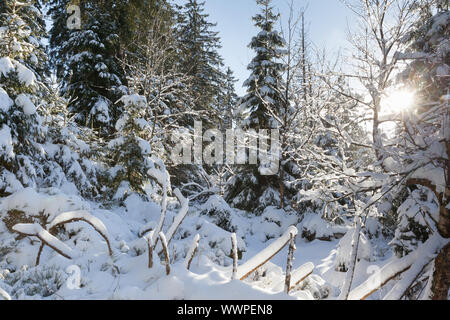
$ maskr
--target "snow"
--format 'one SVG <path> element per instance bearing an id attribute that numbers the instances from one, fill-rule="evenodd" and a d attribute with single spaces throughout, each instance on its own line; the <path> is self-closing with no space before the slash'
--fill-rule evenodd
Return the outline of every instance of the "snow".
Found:
<path id="1" fill-rule="evenodd" d="M 230 300 L 230 296 L 232 300 L 260 300 L 265 301 L 276 300 L 293 300 L 296 298 L 280 293 L 275 293 L 259 288 L 254 288 L 238 280 L 230 281 L 224 274 L 222 269 L 212 264 L 208 260 L 203 258 L 201 262 L 204 266 L 201 274 L 186 271 L 183 264 L 174 265 L 171 269 L 171 274 L 167 277 L 161 277 L 145 290 L 143 290 L 136 286 L 130 286 L 125 289 L 119 291 L 114 297 L 116 299 L 136 299 L 181 300 Z"/>
<path id="2" fill-rule="evenodd" d="M 85 211 L 74 211 L 70 212 L 67 212 L 59 214 L 56 218 L 52 220 L 52 222 L 48 225 L 48 229 L 50 229 L 57 225 L 62 223 L 66 223 L 71 220 L 78 220 L 82 219 L 88 221 L 93 225 L 94 225 L 97 230 L 99 230 L 102 234 L 107 235 L 107 230 L 105 226 L 101 220 L 91 215 L 89 212 Z"/>
<path id="3" fill-rule="evenodd" d="M 73 255 L 73 260 L 68 260 L 50 249 L 42 251 L 41 264 L 36 270 L 45 270 L 50 264 L 63 272 L 70 264 L 78 265 L 81 270 L 83 288 L 70 291 L 64 283 L 55 293 L 67 300 L 76 299 L 233 299 L 241 300 L 252 299 L 274 300 L 279 299 L 318 299 L 326 296 L 333 298 L 342 274 L 334 271 L 333 263 L 337 241 L 319 241 L 307 242 L 297 238 L 292 284 L 312 268 L 314 272 L 286 295 L 283 289 L 284 275 L 285 254 L 276 255 L 260 269 L 265 271 L 265 277 L 258 271 L 244 281 L 232 280 L 231 234 L 208 221 L 209 217 L 203 215 L 192 206 L 192 214 L 186 216 L 171 241 L 178 249 L 173 252 L 173 246 L 169 246 L 171 260 L 170 275 L 166 276 L 165 267 L 156 254 L 153 255 L 154 262 L 152 270 L 148 268 L 147 239 L 136 236 L 144 225 L 156 224 L 161 212 L 160 206 L 132 196 L 127 199 L 123 208 L 117 207 L 105 210 L 92 203 L 77 202 L 77 198 L 64 196 L 54 189 L 50 194 L 42 194 L 28 188 L 1 201 L 1 208 L 19 208 L 30 215 L 45 211 L 49 216 L 49 228 L 62 220 L 82 216 L 87 219 L 86 212 L 100 220 L 108 232 L 115 254 L 112 262 L 99 235 L 91 228 L 85 228 L 84 222 L 75 222 L 65 225 L 66 232 L 72 235 L 70 239 L 57 235 L 61 241 L 81 254 Z M 276 251 L 279 242 L 290 240 L 290 233 L 296 234 L 295 227 L 287 228 L 283 239 L 274 240 L 272 244 L 266 240 L 262 241 L 257 231 L 258 221 L 269 223 L 266 219 L 285 225 L 292 219 L 281 210 L 269 209 L 265 216 L 248 218 L 245 214 L 229 208 L 231 221 L 238 226 L 236 239 L 238 248 L 245 263 L 238 267 L 239 274 L 255 256 L 260 260 Z M 8 260 L 14 261 L 14 265 L 33 265 L 39 245 L 22 240 L 18 251 L 8 254 Z M 165 231 L 180 213 L 175 199 L 169 198 L 166 222 L 163 226 Z M 186 270 L 186 262 L 198 239 L 200 244 L 189 271 Z M 3 233 L 0 219 L 0 245 L 5 246 L 8 233 Z M 6 288 L 14 299 L 19 297 L 15 293 L 19 288 L 19 281 L 14 289 Z M 8 267 L 0 260 L 0 271 Z M 362 271 L 355 283 L 365 278 Z M 120 282 L 115 269 L 120 270 Z M 181 206 L 188 201 L 182 199 Z M 217 199 L 212 202 L 223 203 Z"/>
<path id="4" fill-rule="evenodd" d="M 188 266 L 188 264 L 195 251 L 198 250 L 198 247 L 200 239 L 200 235 L 198 234 L 197 233 L 193 240 L 189 250 L 186 256 L 185 261 L 186 269 Z"/>
<path id="5" fill-rule="evenodd" d="M 431 181 L 434 186 L 436 186 L 436 191 L 439 193 L 444 192 L 447 185 L 445 179 L 445 174 L 443 168 L 434 166 L 432 163 L 425 165 L 416 170 L 411 176 L 411 178 L 421 179 L 425 179 Z"/>
<path id="6" fill-rule="evenodd" d="M 12 107 L 14 103 L 12 99 L 11 100 L 9 96 L 7 93 L 4 89 L 0 87 L 0 111 L 7 112 L 9 111 L 10 107 Z"/>
<path id="7" fill-rule="evenodd" d="M 12 139 L 11 134 L 11 130 L 7 125 L 3 125 L 0 130 L 0 152 L 8 158 L 13 158 L 14 156 L 14 148 Z"/>
<path id="8" fill-rule="evenodd" d="M 318 239 L 328 239 L 333 237 L 339 234 L 346 234 L 349 228 L 345 226 L 333 225 L 321 218 L 318 214 L 314 213 L 309 213 L 305 215 L 305 216 L 301 223 L 300 222 L 299 228 L 302 232 L 302 234 L 307 233 L 313 236 Z"/>
<path id="9" fill-rule="evenodd" d="M 400 300 L 406 290 L 416 279 L 416 278 L 425 267 L 436 257 L 438 252 L 449 240 L 445 240 L 438 236 L 434 236 L 429 241 L 413 254 L 413 255 L 416 260 L 413 264 L 410 269 L 403 274 L 401 280 L 395 284 L 395 286 L 384 296 L 383 300 Z"/>
<path id="10" fill-rule="evenodd" d="M 150 155 L 152 152 L 151 147 L 149 142 L 143 139 L 139 138 L 137 138 L 138 144 L 140 148 L 143 155 Z"/>
<path id="11" fill-rule="evenodd" d="M 4 58 L 0 58 L 0 75 L 2 75 L 5 77 L 7 77 L 10 72 L 14 70 L 14 66 L 11 60 L 7 57 L 2 57 Z"/>
<path id="12" fill-rule="evenodd" d="M 24 94 L 19 94 L 15 101 L 18 106 L 22 107 L 24 113 L 29 116 L 35 114 L 36 112 L 36 108 L 35 106 L 30 99 L 28 95 Z"/>
<path id="13" fill-rule="evenodd" d="M 96 120 L 102 123 L 108 123 L 110 120 L 109 107 L 109 103 L 102 98 L 99 98 L 92 108 L 90 112 L 91 115 L 95 116 Z"/>
<path id="14" fill-rule="evenodd" d="M 347 264 L 348 268 L 344 283 L 340 294 L 338 298 L 340 300 L 347 300 L 352 284 L 354 276 L 354 273 L 357 261 L 361 236 L 361 219 L 359 215 L 355 217 L 355 227 L 351 235 L 351 239 L 350 246 L 346 248 L 344 247 L 340 247 L 338 251 L 342 250 L 344 248 L 347 250 L 347 255 L 349 252 L 349 261 Z"/>
<path id="15" fill-rule="evenodd" d="M 237 276 L 237 265 L 238 255 L 237 248 L 238 248 L 237 244 L 237 240 L 236 233 L 232 233 L 231 237 L 232 247 L 233 268 L 232 279 L 234 280 L 238 279 Z"/>
<path id="16" fill-rule="evenodd" d="M 15 62 L 18 78 L 21 83 L 27 86 L 31 86 L 35 84 L 36 80 L 36 77 L 34 73 L 29 69 L 22 64 L 18 62 Z"/>
<path id="17" fill-rule="evenodd" d="M 164 188 L 162 189 L 169 190 L 170 188 L 170 177 L 168 172 L 162 160 L 154 156 L 153 155 L 151 159 L 153 162 L 153 166 L 152 168 L 148 170 L 148 174 L 150 175 L 157 180 L 159 184 Z"/>
<path id="18" fill-rule="evenodd" d="M 135 94 L 131 95 L 125 95 L 118 101 L 121 102 L 126 106 L 137 105 L 135 106 L 142 107 L 146 107 L 147 105 L 147 101 L 145 96 L 137 95 L 138 94 Z"/>
<path id="19" fill-rule="evenodd" d="M 0 211 L 19 210 L 24 211 L 27 216 L 39 216 L 43 211 L 50 222 L 59 214 L 65 212 L 77 210 L 90 210 L 90 205 L 80 199 L 82 198 L 75 195 L 67 195 L 62 193 L 56 189 L 49 189 L 47 194 L 38 192 L 32 188 L 25 188 L 11 195 L 0 200 Z"/>
<path id="20" fill-rule="evenodd" d="M 347 298 L 356 299 L 400 299 L 421 272 L 422 281 L 431 275 L 435 254 L 447 241 L 436 236 L 419 238 L 409 227 L 414 221 L 429 228 L 425 232 L 437 234 L 436 223 L 440 217 L 438 200 L 431 191 L 423 192 L 419 185 L 406 193 L 404 182 L 410 179 L 426 179 L 444 194 L 448 183 L 441 164 L 447 157 L 444 140 L 450 136 L 450 117 L 440 118 L 447 108 L 448 92 L 431 90 L 436 101 L 425 99 L 427 111 L 416 113 L 403 110 L 396 118 L 382 117 L 384 121 L 394 120 L 412 130 L 409 138 L 401 125 L 396 136 L 369 136 L 373 127 L 366 131 L 365 112 L 337 94 L 325 90 L 312 78 L 310 103 L 303 109 L 294 101 L 263 119 L 272 129 L 284 127 L 276 119 L 293 121 L 287 133 L 284 180 L 286 200 L 282 209 L 279 185 L 268 186 L 272 179 L 259 179 L 255 174 L 247 175 L 235 198 L 222 195 L 228 191 L 222 182 L 240 181 L 234 176 L 242 171 L 233 166 L 218 168 L 188 168 L 174 181 L 177 188 L 172 192 L 170 177 L 173 167 L 168 161 L 167 128 L 188 134 L 192 128 L 183 120 L 203 117 L 195 104 L 202 96 L 192 98 L 189 77 L 173 74 L 162 76 L 123 75 L 133 87 L 122 86 L 105 58 L 110 50 L 96 30 L 74 31 L 71 41 L 60 44 L 65 49 L 84 42 L 101 50 L 88 50 L 66 57 L 64 74 L 94 60 L 91 67 L 105 84 L 91 87 L 106 92 L 108 97 L 91 97 L 90 105 L 81 106 L 88 118 L 66 115 L 63 108 L 70 101 L 56 95 L 57 91 L 73 91 L 60 82 L 50 84 L 40 65 L 45 62 L 45 34 L 26 26 L 29 21 L 16 19 L 17 28 L 0 27 L 0 43 L 17 33 L 9 43 L 11 57 L 0 57 L 0 255 L 0 299 L 193 299 L 254 300 L 299 299 L 303 300 Z M 234 119 L 221 119 L 235 127 L 260 127 L 261 104 L 254 91 L 260 94 L 269 107 L 278 105 L 277 86 L 282 82 L 284 48 L 260 44 L 269 38 L 286 44 L 278 32 L 260 31 L 249 46 L 259 54 L 248 66 L 253 72 L 244 83 L 250 91 L 238 102 L 229 100 Z M 444 33 L 450 14 L 439 13 L 421 29 L 426 52 L 398 53 L 393 59 L 421 59 L 432 67 L 437 84 L 444 85 L 450 68 L 443 60 L 450 44 Z M 143 185 L 132 189 L 130 180 L 116 181 L 127 165 L 116 157 L 105 158 L 111 148 L 123 152 L 130 141 L 138 147 L 139 161 L 145 169 Z M 394 257 L 395 241 L 404 226 L 406 235 L 412 237 L 412 254 L 400 259 Z M 370 81 L 364 84 L 372 99 L 367 105 L 377 102 L 381 94 Z M 334 73 L 329 80 L 347 92 L 354 91 Z M 363 212 L 367 219 L 352 228 L 351 221 L 356 212 Z M 376 147 L 383 145 L 382 156 L 375 160 L 370 150 L 373 139 Z M 256 169 L 261 174 L 273 173 L 266 158 Z M 114 114 L 117 133 L 111 136 L 102 124 L 109 126 Z M 70 287 L 73 278 L 68 270 L 76 270 L 79 288 Z M 92 128 L 82 128 L 94 118 L 101 124 Z M 141 85 L 156 85 L 161 90 L 140 90 Z M 110 95 L 125 94 L 119 101 L 110 101 Z M 23 122 L 30 124 L 33 135 L 26 134 Z M 235 209 L 244 201 L 250 212 Z M 205 72 L 200 72 L 200 79 L 215 80 Z M 225 92 L 230 91 L 233 81 L 227 77 Z M 220 115 L 225 96 L 216 106 Z M 36 8 L 30 7 L 25 11 L 41 14 Z M 286 278 L 291 280 L 291 287 L 284 288 Z M 164 246 L 167 263 L 159 250 Z M 146 91 L 145 96 L 131 93 Z M 291 249 L 286 260 L 287 244 Z M 402 75 L 411 75 L 409 68 Z"/>
<path id="21" fill-rule="evenodd" d="M 341 238 L 338 245 L 337 250 L 336 256 L 334 264 L 336 271 L 344 267 L 348 268 L 351 258 L 348 253 L 351 252 L 352 246 L 353 241 L 354 229 L 350 229 L 343 238 Z M 360 234 L 360 236 L 357 255 L 358 259 L 364 259 L 367 261 L 373 261 L 373 249 L 371 245 L 369 240 L 365 234 Z"/>
<path id="22" fill-rule="evenodd" d="M 168 243 L 165 235 L 162 231 L 160 232 L 159 233 L 159 237 L 161 240 L 161 241 L 163 248 L 168 248 Z M 166 256 L 165 259 L 168 261 L 170 261 L 170 254 L 167 250 L 167 252 L 165 252 Z"/>
<path id="23" fill-rule="evenodd" d="M 50 230 L 57 225 L 80 220 L 84 220 L 95 228 L 95 230 L 99 232 L 108 244 L 109 247 L 111 243 L 108 233 L 107 229 L 101 220 L 88 212 L 89 211 L 77 211 L 65 212 L 60 214 L 46 227 Z"/>

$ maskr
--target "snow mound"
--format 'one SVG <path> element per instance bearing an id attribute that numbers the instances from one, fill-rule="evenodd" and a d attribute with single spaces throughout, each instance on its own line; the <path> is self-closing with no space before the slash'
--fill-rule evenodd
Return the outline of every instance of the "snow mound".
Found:
<path id="1" fill-rule="evenodd" d="M 233 215 L 233 209 L 227 204 L 223 198 L 217 195 L 213 195 L 199 208 L 202 215 L 208 216 L 214 224 L 227 231 L 232 232 L 236 232 L 237 226 L 233 222 L 232 213 Z"/>

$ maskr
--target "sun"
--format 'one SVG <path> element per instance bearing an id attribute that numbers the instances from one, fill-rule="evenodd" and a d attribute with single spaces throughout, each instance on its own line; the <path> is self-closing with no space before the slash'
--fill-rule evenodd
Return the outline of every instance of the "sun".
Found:
<path id="1" fill-rule="evenodd" d="M 415 100 L 415 95 L 414 91 L 404 88 L 401 89 L 397 89 L 389 90 L 383 97 L 381 101 L 381 105 L 382 113 L 389 114 L 396 114 L 404 112 L 409 110 L 413 107 Z"/>

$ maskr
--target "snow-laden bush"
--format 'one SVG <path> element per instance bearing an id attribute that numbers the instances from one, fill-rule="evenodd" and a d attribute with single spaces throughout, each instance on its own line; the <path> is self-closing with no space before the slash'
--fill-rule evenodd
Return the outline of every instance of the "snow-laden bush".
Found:
<path id="1" fill-rule="evenodd" d="M 289 227 L 289 226 L 297 224 L 298 220 L 298 216 L 294 214 L 290 214 L 283 209 L 279 209 L 273 206 L 268 206 L 263 212 L 259 218 L 259 220 L 254 221 L 252 225 L 252 232 L 257 235 L 260 240 L 264 242 L 275 238 L 279 238 Z"/>
<path id="2" fill-rule="evenodd" d="M 4 261 L 15 260 L 9 255 L 13 255 L 20 260 L 19 256 L 29 254 L 27 250 L 18 250 L 20 246 L 15 239 L 20 240 L 24 237 L 16 235 L 13 227 L 18 224 L 38 223 L 39 225 L 44 226 L 58 215 L 63 212 L 86 209 L 90 209 L 89 205 L 79 197 L 74 195 L 68 195 L 61 193 L 58 189 L 52 188 L 39 192 L 31 188 L 25 188 L 7 197 L 0 200 L 0 231 L 6 231 L 0 235 L 0 256 Z M 11 250 L 14 246 L 15 250 Z"/>
<path id="3" fill-rule="evenodd" d="M 285 277 L 285 272 L 281 267 L 271 262 L 268 262 L 259 268 L 244 281 L 251 282 L 252 286 L 258 287 L 267 290 L 281 291 L 284 287 Z M 290 295 L 296 297 L 301 300 L 315 300 L 327 298 L 330 294 L 331 289 L 324 279 L 322 279 L 319 275 L 313 274 L 302 281 L 291 290 Z"/>
<path id="4" fill-rule="evenodd" d="M 231 265 L 232 261 L 231 256 L 232 248 L 231 233 L 202 218 L 194 218 L 188 217 L 180 227 L 178 234 L 181 234 L 184 239 L 189 240 L 185 242 L 186 253 L 192 241 L 191 239 L 195 234 L 199 234 L 201 238 L 200 245 L 198 250 L 199 254 L 205 255 L 212 261 L 217 264 L 226 266 Z M 242 257 L 242 253 L 247 251 L 246 245 L 243 239 L 238 236 L 237 238 L 238 252 L 239 259 Z"/>
<path id="5" fill-rule="evenodd" d="M 383 236 L 383 226 L 380 222 L 376 217 L 368 217 L 365 222 L 365 230 L 366 230 L 369 237 L 372 238 L 376 238 L 381 236 L 382 234 Z"/>
<path id="6" fill-rule="evenodd" d="M 1 214 L 0 218 L 3 220 L 8 218 L 8 213 L 22 215 L 25 220 L 34 217 L 45 216 L 48 221 L 52 220 L 61 213 L 69 211 L 82 210 L 89 210 L 90 208 L 89 204 L 77 196 L 65 194 L 54 188 L 47 189 L 39 192 L 31 188 L 25 188 L 7 197 L 0 200 L 0 210 Z M 26 223 L 30 221 L 27 221 L 20 222 L 21 218 L 18 216 L 18 223 Z"/>
<path id="7" fill-rule="evenodd" d="M 28 297 L 43 298 L 48 297 L 57 292 L 66 281 L 67 275 L 63 270 L 53 266 L 38 267 L 28 268 L 27 266 L 23 266 L 23 268 L 13 273 L 4 272 L 4 282 L 11 288 L 10 293 L 12 298 L 21 299 Z"/>
<path id="8" fill-rule="evenodd" d="M 297 288 L 302 292 L 306 292 L 312 295 L 315 300 L 320 300 L 325 299 L 331 294 L 331 289 L 329 285 L 327 285 L 326 281 L 318 275 L 313 274 L 308 276 L 305 280 L 298 284 Z"/>
<path id="9" fill-rule="evenodd" d="M 229 206 L 223 198 L 217 195 L 213 195 L 208 199 L 206 203 L 202 205 L 200 209 L 202 215 L 206 215 L 211 218 L 211 221 L 219 227 L 227 231 L 232 232 L 236 232 L 237 228 L 232 223 L 232 219 L 231 217 L 233 209 Z"/>
<path id="10" fill-rule="evenodd" d="M 299 230 L 301 230 L 301 236 L 309 241 L 318 240 L 330 241 L 334 238 L 338 239 L 342 237 L 348 230 L 348 228 L 344 226 L 334 225 L 327 221 L 321 218 L 318 214 L 312 213 L 307 213 L 299 225 Z"/>
<path id="11" fill-rule="evenodd" d="M 394 252 L 398 257 L 402 257 L 417 249 L 419 245 L 425 242 L 433 231 L 430 227 L 434 225 L 434 221 L 439 221 L 439 208 L 434 197 L 433 193 L 424 188 L 421 187 L 416 190 L 412 191 L 407 198 L 398 209 L 397 224 L 394 239 L 388 244 L 393 247 Z"/>
<path id="12" fill-rule="evenodd" d="M 334 262 L 335 271 L 346 272 L 350 263 L 352 248 L 352 242 L 354 231 L 354 229 L 350 229 L 345 235 L 339 242 L 336 255 Z M 359 241 L 357 257 L 358 257 L 358 260 L 363 259 L 369 261 L 374 261 L 374 251 L 370 242 L 367 236 L 363 233 L 361 233 Z"/>

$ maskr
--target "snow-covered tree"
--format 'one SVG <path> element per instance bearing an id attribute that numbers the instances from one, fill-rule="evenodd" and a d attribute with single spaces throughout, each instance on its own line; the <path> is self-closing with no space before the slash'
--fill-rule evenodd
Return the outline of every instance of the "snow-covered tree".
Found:
<path id="1" fill-rule="evenodd" d="M 380 213 L 386 214 L 387 210 L 381 206 L 401 195 L 407 185 L 412 191 L 397 210 L 398 226 L 394 245 L 399 245 L 402 237 L 414 234 L 417 245 L 426 240 L 430 232 L 433 236 L 416 250 L 413 242 L 401 248 L 413 252 L 405 258 L 411 259 L 411 268 L 387 296 L 404 297 L 423 272 L 430 272 L 426 267 L 433 259 L 423 259 L 424 251 L 429 250 L 428 254 L 431 258 L 440 253 L 435 262 L 435 269 L 430 287 L 434 298 L 448 298 L 448 269 L 444 258 L 448 253 L 448 245 L 442 249 L 446 242 L 435 240 L 449 237 L 448 201 L 445 195 L 448 185 L 448 158 L 447 150 L 448 102 L 445 98 L 447 94 L 448 80 L 448 8 L 428 21 L 417 22 L 416 8 L 417 1 L 405 0 L 395 5 L 390 2 L 348 1 L 349 8 L 355 12 L 361 21 L 361 32 L 352 36 L 351 40 L 355 47 L 356 74 L 346 73 L 346 77 L 358 79 L 365 89 L 364 93 L 358 94 L 336 90 L 343 96 L 355 101 L 369 112 L 368 123 L 371 129 L 372 140 L 369 144 L 348 139 L 350 143 L 366 148 L 375 155 L 376 161 L 366 166 L 367 172 L 356 172 L 352 175 L 359 180 L 354 193 L 369 192 L 370 197 L 363 199 L 360 211 L 367 219 L 369 208 L 375 205 Z M 406 69 L 407 81 L 398 83 L 396 74 L 404 68 L 400 62 L 408 59 L 416 61 Z M 386 123 L 391 123 L 394 129 L 390 136 Z M 418 259 L 414 258 L 416 252 L 423 252 Z M 412 43 L 407 50 L 408 42 Z M 396 265 L 398 272 L 403 273 Z M 400 109 L 407 104 L 406 109 Z M 387 105 L 393 109 L 388 110 Z"/>
<path id="2" fill-rule="evenodd" d="M 275 30 L 275 26 L 279 18 L 279 14 L 275 13 L 270 0 L 257 0 L 257 4 L 261 7 L 261 12 L 253 17 L 256 26 L 260 31 L 252 40 L 249 47 L 255 51 L 256 55 L 248 66 L 251 73 L 248 79 L 244 82 L 244 86 L 247 87 L 247 93 L 242 99 L 240 108 L 245 115 L 245 118 L 242 124 L 243 127 L 257 129 L 261 128 L 266 129 L 278 127 L 269 112 L 273 108 L 279 115 L 279 111 L 284 102 L 284 97 L 282 91 L 284 84 L 283 77 L 283 73 L 285 66 L 280 60 L 285 53 L 285 41 L 277 30 Z"/>
<path id="3" fill-rule="evenodd" d="M 69 111 L 75 114 L 77 123 L 84 126 L 94 128 L 103 135 L 112 133 L 114 124 L 120 116 L 121 111 L 115 103 L 125 92 L 123 71 L 117 58 L 119 50 L 119 32 L 113 4 L 109 1 L 84 1 L 80 3 L 81 23 L 81 29 L 75 29 L 67 30 L 68 15 L 66 11 L 69 0 L 54 0 L 50 11 L 55 22 L 50 33 L 51 54 L 53 65 L 57 67 L 58 76 L 63 80 L 62 93 L 70 97 Z"/>
<path id="4" fill-rule="evenodd" d="M 219 131 L 224 132 L 228 129 L 233 128 L 234 113 L 237 107 L 238 99 L 235 88 L 235 84 L 237 81 L 233 75 L 233 71 L 228 67 L 223 82 L 221 92 L 218 99 L 218 104 L 217 108 L 220 114 L 219 121 Z"/>
<path id="5" fill-rule="evenodd" d="M 217 106 L 222 84 L 225 76 L 222 70 L 223 64 L 223 60 L 218 51 L 221 48 L 220 39 L 217 32 L 212 29 L 217 25 L 208 21 L 209 14 L 204 13 L 204 2 L 199 2 L 196 0 L 188 0 L 186 4 L 180 9 L 178 27 L 178 41 L 179 45 L 178 50 L 180 59 L 179 63 L 184 74 L 192 78 L 190 85 L 194 109 L 201 114 L 187 116 L 185 124 L 193 126 L 193 119 L 203 119 L 205 126 L 214 127 L 217 125 L 217 115 L 214 111 Z"/>
<path id="6" fill-rule="evenodd" d="M 102 147 L 99 143 L 97 135 L 91 129 L 78 125 L 74 119 L 74 116 L 67 111 L 67 100 L 60 96 L 58 87 L 55 83 L 51 83 L 49 94 L 46 98 L 46 105 L 47 113 L 44 119 L 44 122 L 48 129 L 47 134 L 47 142 L 45 146 L 47 161 L 44 167 L 46 174 L 43 184 L 49 187 L 55 187 L 67 190 L 72 186 L 82 195 L 89 199 L 93 199 L 100 194 L 102 182 L 104 178 L 105 172 Z"/>
<path id="7" fill-rule="evenodd" d="M 45 141 L 46 129 L 42 122 L 41 114 L 38 110 L 42 105 L 41 99 L 45 94 L 46 88 L 42 81 L 44 75 L 39 72 L 45 64 L 45 54 L 41 40 L 43 33 L 42 25 L 40 24 L 41 14 L 37 8 L 33 6 L 31 1 L 21 1 L 10 0 L 2 2 L 0 14 L 0 144 L 0 195 L 10 194 L 24 187 L 35 187 L 38 178 L 43 176 L 42 165 L 44 154 L 41 144 Z"/>
<path id="8" fill-rule="evenodd" d="M 410 208 L 400 213 L 400 219 L 410 218 L 413 211 L 421 211 L 420 221 L 414 221 L 406 226 L 412 231 L 415 224 L 428 229 L 428 234 L 437 234 L 446 239 L 450 238 L 449 192 L 450 178 L 450 119 L 449 98 L 450 52 L 449 45 L 450 27 L 450 14 L 447 7 L 438 4 L 434 9 L 432 17 L 423 21 L 407 37 L 409 48 L 396 56 L 400 59 L 411 62 L 400 76 L 403 85 L 414 92 L 415 100 L 411 110 L 407 110 L 402 114 L 401 123 L 398 129 L 399 137 L 398 141 L 399 155 L 392 161 L 406 177 L 406 184 L 411 188 L 417 187 L 403 205 Z M 431 292 L 432 299 L 447 299 L 449 286 L 448 263 L 448 257 L 450 250 L 450 245 L 446 245 L 440 252 L 435 262 Z M 399 230 L 406 225 L 400 223 Z M 420 190 L 424 195 L 416 195 Z"/>
<path id="9" fill-rule="evenodd" d="M 111 183 L 110 188 L 113 194 L 113 200 L 121 201 L 131 194 L 136 193 L 148 199 L 154 186 L 152 186 L 152 181 L 156 181 L 162 186 L 170 189 L 169 180 L 169 176 L 165 168 L 163 161 L 152 155 L 152 150 L 148 138 L 151 136 L 152 124 L 145 119 L 152 118 L 147 115 L 152 112 L 148 106 L 147 100 L 144 96 L 136 95 L 125 95 L 120 100 L 124 107 L 124 112 L 121 118 L 116 122 L 116 137 L 108 143 L 108 155 L 110 166 L 109 172 Z"/>
<path id="10" fill-rule="evenodd" d="M 275 14 L 270 0 L 257 0 L 257 4 L 261 7 L 261 12 L 252 17 L 256 26 L 261 30 L 251 41 L 249 46 L 255 51 L 256 55 L 248 66 L 251 72 L 250 77 L 243 83 L 247 88 L 247 93 L 242 99 L 239 109 L 242 121 L 238 126 L 244 129 L 252 129 L 257 131 L 261 129 L 276 129 L 280 127 L 275 118 L 280 116 L 285 100 L 283 94 L 283 73 L 285 65 L 280 60 L 285 52 L 284 47 L 285 41 L 275 27 L 280 14 Z M 279 186 L 280 182 L 277 175 L 262 175 L 259 166 L 251 165 L 244 165 L 236 168 L 236 174 L 231 178 L 226 187 L 225 196 L 228 202 L 241 209 L 258 212 L 262 210 L 267 206 L 280 204 Z"/>

